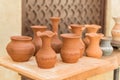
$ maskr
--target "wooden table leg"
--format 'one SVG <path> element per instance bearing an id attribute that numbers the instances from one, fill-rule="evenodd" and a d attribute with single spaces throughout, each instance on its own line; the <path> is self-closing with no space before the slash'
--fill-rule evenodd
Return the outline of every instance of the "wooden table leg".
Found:
<path id="1" fill-rule="evenodd" d="M 21 80 L 34 80 L 29 78 L 28 77 L 22 76 L 21 76 Z"/>
<path id="2" fill-rule="evenodd" d="M 19 75 L 21 76 L 21 80 L 34 80 L 27 77 L 20 74 Z"/>
<path id="3" fill-rule="evenodd" d="M 114 70 L 114 78 L 113 76 L 114 79 L 112 80 L 119 80 L 119 68 L 118 68 Z"/>

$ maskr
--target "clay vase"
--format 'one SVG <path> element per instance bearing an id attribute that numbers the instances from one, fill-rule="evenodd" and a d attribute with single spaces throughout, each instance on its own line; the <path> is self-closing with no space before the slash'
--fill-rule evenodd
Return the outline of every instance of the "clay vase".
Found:
<path id="1" fill-rule="evenodd" d="M 33 31 L 34 35 L 32 42 L 34 43 L 35 47 L 35 51 L 34 55 L 36 55 L 37 51 L 41 48 L 42 44 L 42 41 L 40 37 L 36 35 L 38 34 L 37 33 L 38 31 L 43 32 L 47 30 L 47 27 L 45 26 L 31 26 L 31 27 Z"/>
<path id="2" fill-rule="evenodd" d="M 85 51 L 85 45 L 82 39 L 82 33 L 85 28 L 83 25 L 73 24 L 71 24 L 71 31 L 75 34 L 80 36 L 80 42 L 79 40 L 80 48 L 80 57 L 82 57 Z"/>
<path id="3" fill-rule="evenodd" d="M 79 60 L 80 56 L 80 46 L 79 48 L 80 43 L 79 45 L 80 39 L 79 40 L 80 36 L 79 35 L 66 33 L 67 34 L 61 34 L 62 39 L 63 43 L 61 50 L 61 54 L 60 54 L 63 62 L 68 63 L 75 63 Z"/>
<path id="4" fill-rule="evenodd" d="M 113 46 L 112 48 L 111 42 L 112 38 L 108 37 L 104 37 L 101 39 L 100 46 L 101 47 L 103 54 L 103 56 L 107 56 L 111 55 L 113 51 Z"/>
<path id="5" fill-rule="evenodd" d="M 101 33 L 88 33 L 85 35 L 89 38 L 90 42 L 86 50 L 86 54 L 88 57 L 101 58 L 103 53 L 102 52 L 102 51 L 99 44 L 100 44 L 100 41 L 103 36 L 103 34 Z"/>
<path id="6" fill-rule="evenodd" d="M 85 25 L 86 29 L 86 33 L 97 33 L 97 32 L 101 27 L 101 26 L 93 24 L 89 25 L 87 25 L 89 24 Z M 87 36 L 83 39 L 83 40 L 87 48 L 88 44 L 89 46 L 90 41 Z"/>
<path id="7" fill-rule="evenodd" d="M 112 34 L 112 40 L 115 41 L 120 42 L 120 17 L 113 17 L 113 18 L 115 22 L 114 26 L 113 27 L 111 32 Z"/>
<path id="8" fill-rule="evenodd" d="M 13 36 L 12 35 L 11 40 L 8 44 L 6 48 L 6 49 L 8 53 L 12 59 L 13 61 L 20 62 L 28 61 L 29 60 L 31 56 L 33 56 L 35 49 L 34 44 L 32 42 L 32 38 L 27 36 Z"/>
<path id="9" fill-rule="evenodd" d="M 62 41 L 59 39 L 58 34 L 58 26 L 60 19 L 59 17 L 51 17 L 50 19 L 52 23 L 52 31 L 56 34 L 53 38 L 52 43 L 52 47 L 56 53 L 60 53 L 61 48 L 62 44 Z"/>
<path id="10" fill-rule="evenodd" d="M 56 57 L 57 59 L 55 51 L 52 49 L 51 44 L 52 37 L 56 34 L 50 31 L 44 31 L 46 32 L 41 32 L 43 33 L 39 32 L 37 33 L 39 37 L 40 36 L 42 40 L 42 44 L 43 43 L 41 48 L 40 49 L 37 53 L 35 57 L 36 57 L 36 62 L 37 60 L 38 67 L 46 69 L 54 67 L 56 62 Z"/>

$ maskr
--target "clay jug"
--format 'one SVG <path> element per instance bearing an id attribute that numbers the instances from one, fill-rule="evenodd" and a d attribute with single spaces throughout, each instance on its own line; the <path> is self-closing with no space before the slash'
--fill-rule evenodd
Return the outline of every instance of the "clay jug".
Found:
<path id="1" fill-rule="evenodd" d="M 56 34 L 53 38 L 52 43 L 52 47 L 55 51 L 56 53 L 60 53 L 61 48 L 62 44 L 62 41 L 59 39 L 58 34 L 58 26 L 60 19 L 59 17 L 51 17 L 50 19 L 52 23 L 52 31 Z"/>
<path id="2" fill-rule="evenodd" d="M 103 52 L 103 56 L 107 56 L 111 55 L 113 51 L 113 46 L 112 48 L 111 42 L 112 38 L 110 37 L 104 37 L 101 39 L 100 46 Z"/>
<path id="3" fill-rule="evenodd" d="M 71 24 L 71 31 L 75 34 L 76 34 L 80 36 L 80 43 L 79 41 L 80 45 L 80 57 L 82 57 L 84 53 L 85 49 L 85 45 L 82 39 L 82 33 L 85 28 L 83 25 L 73 24 Z"/>
<path id="4" fill-rule="evenodd" d="M 63 43 L 61 50 L 61 54 L 60 54 L 63 62 L 68 63 L 74 63 L 78 61 L 80 56 L 80 48 L 79 47 L 80 43 L 79 45 L 80 39 L 79 41 L 80 36 L 79 35 L 66 33 L 67 34 L 61 34 L 62 39 Z"/>
<path id="5" fill-rule="evenodd" d="M 38 36 L 37 37 L 37 33 L 38 31 L 43 32 L 47 30 L 47 27 L 45 26 L 31 26 L 32 29 L 34 34 L 32 42 L 34 43 L 35 47 L 35 51 L 34 55 L 36 55 L 37 51 L 41 48 L 42 44 L 41 38 Z"/>
<path id="6" fill-rule="evenodd" d="M 6 48 L 8 53 L 12 59 L 14 61 L 21 62 L 28 61 L 29 60 L 31 56 L 33 56 L 35 49 L 34 44 L 32 42 L 32 38 L 27 36 L 13 36 L 12 35 L 11 40 L 8 44 Z"/>
<path id="7" fill-rule="evenodd" d="M 39 32 L 37 33 L 39 37 L 40 36 L 42 40 L 42 44 L 43 43 L 41 48 L 40 49 L 37 53 L 35 57 L 36 57 L 36 59 L 37 63 L 40 68 L 45 68 L 45 69 L 54 67 L 56 62 L 56 54 L 54 50 L 52 49 L 51 44 L 52 37 L 56 34 L 50 31 L 44 31 L 46 32 L 41 32 L 43 33 Z"/>
<path id="8" fill-rule="evenodd" d="M 86 33 L 97 33 L 97 32 L 101 27 L 101 26 L 93 24 L 89 25 L 87 25 L 89 24 L 85 25 L 86 29 Z M 86 36 L 83 41 L 84 41 L 84 42 L 87 48 L 88 44 L 89 46 L 90 41 L 87 36 Z"/>
<path id="9" fill-rule="evenodd" d="M 120 42 L 120 17 L 113 17 L 114 21 L 115 21 L 115 25 L 113 27 L 111 32 L 112 34 L 112 40 L 115 41 Z"/>
<path id="10" fill-rule="evenodd" d="M 99 33 L 88 33 L 85 35 L 89 38 L 90 42 L 86 50 L 86 53 L 88 57 L 101 58 L 102 56 L 102 51 L 99 44 L 100 44 L 100 41 L 103 36 L 103 34 Z"/>

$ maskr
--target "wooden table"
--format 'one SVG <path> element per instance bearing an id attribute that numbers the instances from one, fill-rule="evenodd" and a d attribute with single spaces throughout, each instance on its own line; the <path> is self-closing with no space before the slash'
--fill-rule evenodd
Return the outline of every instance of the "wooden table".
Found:
<path id="1" fill-rule="evenodd" d="M 105 72 L 113 70 L 118 68 L 118 62 L 116 54 L 112 54 L 111 56 L 107 57 L 103 57 L 102 59 L 98 59 L 87 57 L 80 58 L 78 62 L 73 64 L 69 64 L 65 63 L 62 62 L 60 57 L 59 54 L 57 56 L 58 60 L 54 68 L 48 69 L 42 69 L 38 67 L 37 68 L 37 64 L 35 58 L 36 57 L 32 57 L 29 61 L 25 62 L 15 62 L 8 56 L 0 57 L 0 65 L 7 68 L 17 72 L 20 74 L 21 74 L 31 79 L 36 80 L 84 80 L 88 78 L 89 77 L 104 73 Z"/>

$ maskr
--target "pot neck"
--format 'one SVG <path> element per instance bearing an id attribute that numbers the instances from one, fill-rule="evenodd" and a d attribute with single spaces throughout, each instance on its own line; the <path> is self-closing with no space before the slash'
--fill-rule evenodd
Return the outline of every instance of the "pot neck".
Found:
<path id="1" fill-rule="evenodd" d="M 120 24 L 120 16 L 119 18 L 117 17 L 115 18 L 113 18 L 116 24 Z"/>
<path id="2" fill-rule="evenodd" d="M 46 36 L 42 36 L 44 37 L 41 37 L 42 41 L 42 48 L 47 49 L 51 48 L 51 40 L 52 38 Z"/>

